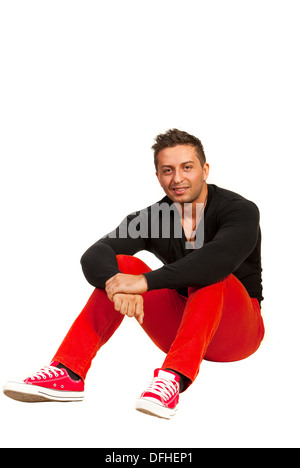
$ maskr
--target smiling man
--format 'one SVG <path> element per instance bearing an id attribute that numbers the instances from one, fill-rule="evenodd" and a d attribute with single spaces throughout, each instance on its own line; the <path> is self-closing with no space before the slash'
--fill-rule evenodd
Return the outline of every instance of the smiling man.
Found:
<path id="1" fill-rule="evenodd" d="M 262 299 L 259 211 L 254 203 L 235 193 L 207 183 L 209 169 L 201 142 L 197 137 L 174 128 L 157 136 L 153 146 L 156 175 L 166 195 L 162 200 L 140 211 L 128 215 L 116 230 L 102 238 L 86 251 L 81 260 L 84 276 L 96 289 L 67 335 L 50 364 L 23 381 L 9 382 L 4 386 L 4 393 L 11 398 L 23 401 L 81 401 L 84 396 L 84 381 L 92 361 L 100 347 L 104 345 L 121 323 L 125 315 L 135 317 L 153 341 L 166 355 L 164 362 L 155 370 L 153 380 L 137 401 L 136 410 L 168 419 L 178 410 L 179 394 L 187 389 L 196 378 L 203 359 L 224 362 L 240 360 L 252 355 L 259 347 L 264 335 L 264 327 L 260 307 Z M 143 261 L 133 255 L 142 250 L 150 251 L 164 264 L 153 272 Z"/>

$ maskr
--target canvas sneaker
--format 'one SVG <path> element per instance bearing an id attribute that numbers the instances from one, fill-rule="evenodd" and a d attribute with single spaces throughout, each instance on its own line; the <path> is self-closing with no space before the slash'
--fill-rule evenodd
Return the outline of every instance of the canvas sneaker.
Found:
<path id="1" fill-rule="evenodd" d="M 67 402 L 82 401 L 84 398 L 84 383 L 81 379 L 76 381 L 71 378 L 65 369 L 56 367 L 59 363 L 54 361 L 48 366 L 43 367 L 41 370 L 23 380 L 15 380 L 7 382 L 4 386 L 3 389 L 4 394 L 12 399 L 24 402 L 43 402 L 48 401 Z"/>
<path id="2" fill-rule="evenodd" d="M 167 419 L 170 419 L 177 411 L 179 403 L 179 376 L 172 372 L 161 369 L 156 369 L 154 372 L 154 376 L 148 388 L 142 393 L 141 397 L 137 400 L 136 409 L 144 413 Z"/>

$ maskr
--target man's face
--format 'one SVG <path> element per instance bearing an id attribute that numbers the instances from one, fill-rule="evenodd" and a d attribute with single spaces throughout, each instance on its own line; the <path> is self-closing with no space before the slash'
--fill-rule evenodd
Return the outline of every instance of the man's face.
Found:
<path id="1" fill-rule="evenodd" d="M 203 169 L 197 156 L 195 148 L 190 145 L 178 145 L 178 146 L 161 150 L 158 154 L 158 165 L 156 174 L 161 185 L 167 196 L 175 203 L 204 203 L 204 199 L 206 195 L 206 185 L 205 181 L 209 172 L 209 165 L 205 163 Z"/>

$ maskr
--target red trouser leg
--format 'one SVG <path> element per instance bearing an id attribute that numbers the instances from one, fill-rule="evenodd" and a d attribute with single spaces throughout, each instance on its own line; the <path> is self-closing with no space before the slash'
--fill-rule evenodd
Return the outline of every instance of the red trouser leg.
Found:
<path id="1" fill-rule="evenodd" d="M 114 309 L 114 304 L 109 300 L 105 291 L 101 289 L 95 289 L 83 310 L 73 324 L 65 338 L 54 356 L 53 360 L 61 363 L 70 369 L 84 379 L 98 350 L 105 344 L 117 329 L 125 317 Z M 123 273 L 140 274 L 150 271 L 149 267 L 139 259 L 131 256 L 125 256 L 121 255 L 117 257 L 120 269 Z"/>
<path id="2" fill-rule="evenodd" d="M 105 344 L 122 322 L 124 316 L 115 310 L 113 304 L 108 298 L 105 291 L 100 289 L 95 289 L 86 305 L 71 327 L 68 333 L 59 348 L 53 359 L 66 366 L 81 377 L 84 380 L 94 358 L 101 346 Z"/>
<path id="3" fill-rule="evenodd" d="M 198 290 L 190 288 L 188 301 L 174 290 L 165 289 L 146 292 L 143 296 L 145 314 L 143 328 L 157 346 L 167 354 L 163 367 L 174 369 L 194 381 L 199 371 L 200 364 L 203 358 L 218 361 L 227 361 L 244 359 L 257 350 L 263 337 L 264 329 L 257 299 L 250 299 L 246 290 L 234 276 L 230 275 L 226 279 L 215 284 Z M 101 346 L 107 341 L 122 322 L 123 316 L 114 310 L 113 304 L 107 297 L 105 291 L 96 289 L 82 312 L 74 323 L 54 358 L 71 369 L 84 379 L 94 357 Z M 119 254 L 118 261 L 120 272 L 134 274 L 141 274 L 151 270 L 140 259 Z"/>
<path id="4" fill-rule="evenodd" d="M 170 368 L 178 371 L 189 378 L 193 382 L 198 375 L 200 364 L 203 359 L 220 362 L 229 362 L 241 360 L 247 358 L 257 350 L 264 336 L 264 326 L 258 301 L 250 298 L 246 290 L 239 280 L 234 275 L 230 275 L 224 280 L 207 287 L 199 289 L 195 288 L 189 288 L 189 296 L 177 334 L 164 362 L 163 368 Z"/>

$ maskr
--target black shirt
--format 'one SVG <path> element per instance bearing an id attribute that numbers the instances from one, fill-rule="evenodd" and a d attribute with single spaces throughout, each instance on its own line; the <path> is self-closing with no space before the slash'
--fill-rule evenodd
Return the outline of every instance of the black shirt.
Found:
<path id="1" fill-rule="evenodd" d="M 104 289 L 107 280 L 119 272 L 116 255 L 121 254 L 133 255 L 142 250 L 146 250 L 153 253 L 164 265 L 156 270 L 144 274 L 147 280 L 149 290 L 166 288 L 177 289 L 180 294 L 187 295 L 187 286 L 204 287 L 221 280 L 232 273 L 241 281 L 251 297 L 257 298 L 260 303 L 263 298 L 262 294 L 261 261 L 261 233 L 259 223 L 259 210 L 255 204 L 236 193 L 208 184 L 208 196 L 204 214 L 204 232 L 203 247 L 194 249 L 187 248 L 187 241 L 181 224 L 182 236 L 174 235 L 174 226 L 180 222 L 179 212 L 176 216 L 176 210 L 171 212 L 169 233 L 167 237 L 160 226 L 165 215 L 156 210 L 153 216 L 153 208 L 165 204 L 172 205 L 172 201 L 167 197 L 141 211 L 128 215 L 116 230 L 101 239 L 88 249 L 82 257 L 81 262 L 86 279 L 95 287 Z M 127 234 L 131 229 L 131 236 Z"/>

